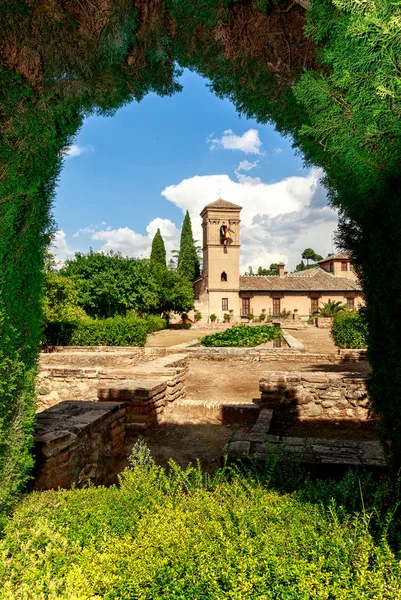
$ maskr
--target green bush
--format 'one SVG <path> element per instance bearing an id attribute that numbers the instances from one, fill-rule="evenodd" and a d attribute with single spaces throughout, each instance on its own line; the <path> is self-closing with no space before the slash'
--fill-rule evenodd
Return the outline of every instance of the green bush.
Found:
<path id="1" fill-rule="evenodd" d="M 94 346 L 98 345 L 109 346 L 143 346 L 145 345 L 148 334 L 166 328 L 167 324 L 166 320 L 158 316 L 152 315 L 142 318 L 130 315 L 128 316 L 117 316 L 106 319 L 86 319 L 71 323 L 61 322 L 47 323 L 45 329 L 46 345 L 53 345 L 78 346 Z"/>
<path id="2" fill-rule="evenodd" d="M 7 525 L 0 543 L 0 598 L 11 600 L 38 600 L 42 598 L 77 598 L 87 600 L 92 598 L 158 600 L 182 599 L 284 599 L 288 600 L 342 598 L 349 600 L 376 598 L 398 599 L 401 595 L 401 578 L 400 565 L 386 541 L 389 519 L 384 516 L 374 538 L 370 527 L 377 517 L 368 515 L 370 498 L 365 495 L 364 482 L 353 476 L 337 482 L 325 481 L 321 487 L 306 480 L 297 492 L 284 493 L 271 487 L 272 473 L 271 464 L 259 475 L 242 475 L 238 469 L 224 469 L 211 476 L 194 467 L 183 470 L 171 462 L 169 473 L 156 466 L 143 446 L 130 462 L 131 468 L 120 478 L 120 486 L 53 491 L 30 494 L 22 500 Z"/>
<path id="3" fill-rule="evenodd" d="M 225 346 L 238 347 L 242 347 L 246 346 L 251 347 L 268 342 L 268 341 L 282 337 L 282 332 L 279 328 L 267 325 L 250 327 L 240 325 L 236 325 L 231 328 L 223 332 L 203 337 L 200 341 L 201 344 L 208 347 L 221 347 Z"/>
<path id="4" fill-rule="evenodd" d="M 345 311 L 334 317 L 332 325 L 331 334 L 334 341 L 338 348 L 367 348 L 367 325 L 363 313 L 355 311 Z"/>

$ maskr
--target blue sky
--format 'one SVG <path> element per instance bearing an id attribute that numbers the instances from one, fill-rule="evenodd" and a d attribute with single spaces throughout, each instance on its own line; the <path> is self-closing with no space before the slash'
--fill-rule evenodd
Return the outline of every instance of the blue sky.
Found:
<path id="1" fill-rule="evenodd" d="M 282 259 L 292 268 L 299 259 L 299 252 L 309 245 L 323 255 L 331 250 L 331 235 L 336 225 L 336 215 L 326 204 L 324 191 L 319 184 L 320 171 L 303 168 L 302 159 L 294 154 L 290 140 L 281 137 L 271 125 L 259 125 L 255 120 L 240 118 L 229 101 L 219 99 L 209 91 L 206 80 L 186 70 L 181 77 L 183 92 L 163 99 L 151 93 L 139 104 L 134 103 L 118 111 L 114 117 L 89 117 L 68 151 L 58 187 L 54 213 L 59 229 L 55 239 L 55 253 L 58 261 L 73 256 L 74 251 L 87 252 L 90 248 L 107 251 L 113 249 L 132 256 L 147 256 L 154 233 L 159 226 L 170 250 L 178 247 L 179 231 L 185 209 L 190 211 L 196 238 L 200 233 L 200 210 L 219 196 L 242 206 L 242 271 L 248 264 L 265 266 Z"/>

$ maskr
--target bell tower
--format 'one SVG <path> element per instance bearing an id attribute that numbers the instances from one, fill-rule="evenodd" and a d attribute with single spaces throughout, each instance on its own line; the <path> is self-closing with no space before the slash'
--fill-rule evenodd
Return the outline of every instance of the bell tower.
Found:
<path id="1" fill-rule="evenodd" d="M 206 206 L 201 213 L 203 233 L 203 269 L 202 273 L 203 285 L 208 294 L 209 315 L 215 313 L 219 319 L 223 319 L 223 314 L 230 313 L 234 320 L 240 319 L 239 290 L 240 264 L 240 212 L 242 207 L 220 198 Z"/>

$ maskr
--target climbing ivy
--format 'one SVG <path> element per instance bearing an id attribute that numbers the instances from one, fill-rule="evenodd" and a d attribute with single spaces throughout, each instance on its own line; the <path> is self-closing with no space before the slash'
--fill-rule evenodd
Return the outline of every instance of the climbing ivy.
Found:
<path id="1" fill-rule="evenodd" d="M 41 299 L 45 250 L 54 227 L 51 216 L 54 189 L 63 163 L 63 152 L 81 126 L 84 117 L 94 113 L 109 115 L 130 101 L 139 101 L 150 91 L 167 96 L 181 90 L 176 78 L 185 66 L 209 78 L 212 92 L 233 102 L 239 113 L 274 124 L 283 135 L 290 135 L 307 164 L 323 167 L 331 203 L 340 209 L 342 220 L 340 239 L 360 270 L 366 299 L 370 358 L 373 369 L 371 393 L 374 407 L 380 413 L 394 464 L 401 464 L 401 265 L 401 198 L 398 172 L 401 156 L 401 5 L 390 0 L 313 0 L 306 12 L 297 0 L 193 0 L 115 0 L 111 2 L 88 0 L 72 3 L 29 0 L 9 0 L 0 4 L 0 302 L 1 322 L 0 360 L 2 399 L 0 405 L 0 472 L 2 503 L 8 506 L 29 477 L 34 404 L 33 383 L 41 333 Z"/>

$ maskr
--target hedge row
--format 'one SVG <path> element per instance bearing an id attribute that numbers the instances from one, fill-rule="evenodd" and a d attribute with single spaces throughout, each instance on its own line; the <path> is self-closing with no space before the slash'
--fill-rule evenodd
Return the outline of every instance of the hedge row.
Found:
<path id="1" fill-rule="evenodd" d="M 365 317 L 362 312 L 351 311 L 338 314 L 333 320 L 331 334 L 334 341 L 338 348 L 367 348 L 367 325 Z"/>
<path id="2" fill-rule="evenodd" d="M 132 316 L 117 316 L 105 319 L 86 319 L 75 322 L 50 322 L 45 325 L 45 344 L 53 346 L 61 345 L 66 346 L 145 346 L 147 334 L 166 328 L 167 320 L 155 315 L 151 315 L 143 318 Z"/>

